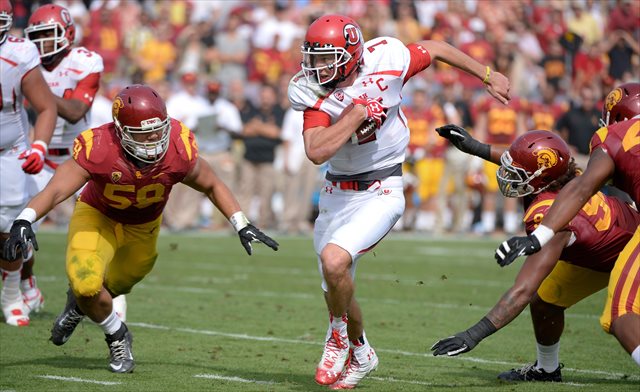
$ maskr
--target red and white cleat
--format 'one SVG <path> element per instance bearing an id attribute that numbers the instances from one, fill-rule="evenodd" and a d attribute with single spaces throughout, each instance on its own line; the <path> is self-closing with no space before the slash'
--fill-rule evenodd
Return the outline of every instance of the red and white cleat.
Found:
<path id="1" fill-rule="evenodd" d="M 35 293 L 28 293 L 26 292 L 21 295 L 25 304 L 29 313 L 33 312 L 37 313 L 44 308 L 44 298 L 40 290 L 36 288 L 35 290 L 30 290 Z"/>
<path id="2" fill-rule="evenodd" d="M 28 326 L 30 321 L 28 315 L 28 310 L 26 306 L 23 301 L 19 301 L 2 307 L 2 310 L 5 318 L 5 322 L 10 325 L 19 327 L 24 326 Z"/>
<path id="3" fill-rule="evenodd" d="M 370 348 L 366 356 L 366 359 L 361 358 L 359 361 L 355 354 L 354 356 L 353 350 L 351 350 L 348 364 L 341 376 L 335 383 L 330 386 L 331 390 L 351 389 L 355 388 L 360 381 L 371 372 L 377 369 L 379 361 L 374 349 Z"/>
<path id="4" fill-rule="evenodd" d="M 332 329 L 330 335 L 325 344 L 323 354 L 316 370 L 315 379 L 316 383 L 323 385 L 330 385 L 336 382 L 342 373 L 346 362 L 349 356 L 349 344 L 345 327 L 342 335 L 338 329 Z"/>

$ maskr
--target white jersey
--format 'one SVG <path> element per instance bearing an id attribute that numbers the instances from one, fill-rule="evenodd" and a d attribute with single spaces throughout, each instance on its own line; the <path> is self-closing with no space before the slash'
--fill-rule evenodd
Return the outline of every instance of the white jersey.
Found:
<path id="1" fill-rule="evenodd" d="M 410 65 L 411 57 L 409 49 L 399 40 L 391 37 L 380 37 L 365 43 L 363 54 L 363 64 L 357 78 L 351 86 L 339 88 L 329 91 L 320 86 L 309 84 L 302 71 L 292 78 L 288 92 L 294 110 L 303 111 L 310 107 L 327 113 L 334 124 L 352 100 L 365 94 L 370 98 L 381 97 L 383 106 L 388 107 L 386 120 L 376 132 L 375 140 L 356 145 L 350 141 L 343 145 L 329 161 L 329 172 L 338 175 L 353 175 L 389 167 L 403 162 L 405 152 L 409 139 L 409 132 L 406 119 L 400 108 L 402 98 L 401 91 Z"/>
<path id="2" fill-rule="evenodd" d="M 26 113 L 23 106 L 24 97 L 21 88 L 21 83 L 25 75 L 40 64 L 39 54 L 35 45 L 29 41 L 9 35 L 5 41 L 0 46 L 0 150 L 7 149 L 24 140 L 28 132 L 28 123 Z"/>
<path id="3" fill-rule="evenodd" d="M 77 86 L 79 82 L 91 74 L 97 73 L 101 73 L 104 69 L 102 57 L 95 52 L 86 49 L 82 47 L 77 47 L 72 49 L 54 69 L 50 71 L 42 68 L 42 72 L 53 94 L 59 97 L 64 97 L 67 91 L 73 91 Z M 91 111 L 88 111 L 84 117 L 75 124 L 71 124 L 62 117 L 58 116 L 55 130 L 48 148 L 69 148 L 73 145 L 73 140 L 83 131 L 90 127 L 91 119 Z M 88 94 L 83 98 L 93 102 L 93 97 Z"/>

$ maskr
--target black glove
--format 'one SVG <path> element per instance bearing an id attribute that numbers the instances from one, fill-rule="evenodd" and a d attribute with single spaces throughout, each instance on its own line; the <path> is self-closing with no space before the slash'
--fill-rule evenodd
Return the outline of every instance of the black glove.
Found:
<path id="1" fill-rule="evenodd" d="M 497 329 L 487 317 L 483 317 L 480 321 L 470 328 L 453 336 L 439 340 L 430 348 L 434 356 L 443 355 L 453 356 L 470 351 L 481 341 L 488 336 L 494 333 Z"/>
<path id="2" fill-rule="evenodd" d="M 431 348 L 434 356 L 442 355 L 455 356 L 459 354 L 467 352 L 473 349 L 479 342 L 475 341 L 467 331 L 463 331 L 453 336 L 439 340 Z"/>
<path id="3" fill-rule="evenodd" d="M 261 231 L 251 224 L 249 224 L 238 232 L 242 245 L 250 256 L 252 253 L 252 247 L 251 242 L 255 241 L 264 243 L 264 244 L 277 251 L 279 244 L 274 240 L 268 236 L 261 232 Z"/>
<path id="4" fill-rule="evenodd" d="M 503 242 L 496 251 L 494 256 L 499 265 L 503 267 L 512 263 L 517 257 L 524 255 L 529 255 L 538 252 L 541 248 L 540 242 L 536 236 L 530 235 L 523 237 L 513 237 Z"/>
<path id="5" fill-rule="evenodd" d="M 38 246 L 35 235 L 32 229 L 30 221 L 20 219 L 14 221 L 11 227 L 9 237 L 4 243 L 3 254 L 3 259 L 10 261 L 14 261 L 18 258 L 18 254 L 16 250 L 19 247 L 23 259 L 27 257 L 28 253 L 28 242 L 31 242 L 35 250 L 38 250 Z"/>
<path id="6" fill-rule="evenodd" d="M 448 140 L 457 148 L 461 151 L 481 158 L 486 160 L 490 160 L 490 145 L 482 143 L 475 139 L 463 128 L 453 124 L 448 124 L 435 129 L 437 133 L 442 137 Z"/>

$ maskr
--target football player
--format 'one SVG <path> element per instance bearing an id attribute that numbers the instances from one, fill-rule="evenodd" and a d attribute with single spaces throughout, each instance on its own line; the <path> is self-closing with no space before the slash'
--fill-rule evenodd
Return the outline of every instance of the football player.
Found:
<path id="1" fill-rule="evenodd" d="M 565 229 L 556 234 L 545 251 L 527 258 L 513 285 L 486 316 L 478 323 L 465 331 L 439 341 L 432 346 L 435 355 L 457 355 L 471 350 L 483 339 L 509 323 L 519 315 L 529 303 L 537 344 L 537 359 L 534 364 L 502 373 L 497 378 L 509 381 L 561 381 L 561 366 L 559 362 L 559 342 L 564 326 L 564 311 L 584 298 L 606 287 L 617 257 L 640 224 L 640 215 L 633 207 L 614 197 L 606 196 L 599 192 L 594 195 Z M 531 233 L 546 215 L 560 188 L 580 174 L 566 144 L 557 134 L 547 131 L 529 131 L 518 138 L 508 149 L 481 143 L 473 138 L 463 129 L 453 124 L 437 129 L 439 134 L 448 139 L 462 151 L 501 164 L 497 173 L 500 190 L 504 196 L 521 198 L 524 206 L 526 231 Z"/>
<path id="2" fill-rule="evenodd" d="M 602 118 L 603 126 L 593 136 L 590 143 L 591 153 L 585 173 L 565 186 L 538 227 L 526 237 L 513 237 L 503 242 L 497 250 L 495 256 L 499 263 L 507 265 L 520 256 L 538 252 L 555 237 L 556 233 L 563 231 L 585 204 L 607 181 L 612 180 L 613 185 L 628 193 L 637 206 L 640 205 L 640 111 L 640 83 L 625 83 L 610 92 L 605 99 Z M 635 233 L 619 256 L 609 280 L 607 302 L 600 320 L 601 325 L 606 332 L 614 335 L 639 366 L 640 364 L 640 226 L 638 226 Z"/>
<path id="3" fill-rule="evenodd" d="M 47 150 L 43 152 L 49 164 L 35 177 L 39 192 L 52 177 L 55 166 L 70 158 L 71 147 L 74 139 L 81 131 L 89 128 L 90 118 L 90 109 L 99 86 L 100 78 L 103 67 L 102 58 L 96 53 L 81 47 L 74 48 L 75 28 L 71 15 L 66 8 L 53 4 L 47 4 L 39 7 L 31 14 L 24 35 L 36 45 L 40 56 L 42 73 L 54 95 L 58 116 L 55 130 Z M 22 271 L 22 286 L 25 293 L 25 300 L 31 309 L 38 309 L 43 301 L 42 295 L 36 284 L 32 271 L 33 260 L 29 260 Z M 73 207 L 73 200 L 71 199 L 55 210 L 56 220 L 65 222 Z"/>
<path id="4" fill-rule="evenodd" d="M 2 172 L 2 185 L 0 189 L 0 242 L 4 241 L 8 236 L 11 223 L 23 208 L 30 196 L 33 179 L 30 175 L 39 173 L 43 168 L 45 154 L 56 122 L 56 107 L 54 98 L 40 70 L 40 61 L 36 47 L 31 42 L 8 34 L 12 24 L 13 10 L 9 0 L 0 0 L 0 165 Z M 24 260 L 20 258 L 19 262 L 10 262 L 0 256 L 0 266 L 3 284 L 0 300 L 6 324 L 17 326 L 29 325 L 29 311 L 40 306 L 43 299 L 38 289 L 28 290 L 32 285 L 21 283 L 21 270 L 29 268 L 23 261 L 34 262 L 29 251 Z M 34 128 L 34 141 L 29 148 L 27 115 L 23 105 L 24 97 L 38 113 Z"/>
<path id="5" fill-rule="evenodd" d="M 292 78 L 289 87 L 289 98 L 294 109 L 304 112 L 303 138 L 307 157 L 316 164 L 328 163 L 328 170 L 319 203 L 320 213 L 314 226 L 314 245 L 330 320 L 322 356 L 316 370 L 315 382 L 336 389 L 351 389 L 378 366 L 378 358 L 365 337 L 361 310 L 354 296 L 354 277 L 358 259 L 374 247 L 392 228 L 403 213 L 405 203 L 403 194 L 402 165 L 409 139 L 406 119 L 400 108 L 402 87 L 413 76 L 424 70 L 435 60 L 443 61 L 463 70 L 483 81 L 489 93 L 505 104 L 509 98 L 509 81 L 505 76 L 478 62 L 442 41 L 422 41 L 407 45 L 392 37 L 379 37 L 365 43 L 359 25 L 352 19 L 342 15 L 325 15 L 315 20 L 307 30 L 302 48 L 302 70 Z"/>
<path id="6" fill-rule="evenodd" d="M 14 221 L 3 251 L 6 259 L 13 259 L 20 253 L 25 254 L 29 242 L 37 249 L 37 242 L 31 224 L 84 186 L 71 218 L 69 226 L 66 268 L 70 284 L 66 307 L 54 322 L 51 332 L 51 341 L 57 345 L 65 344 L 78 324 L 86 315 L 103 329 L 110 352 L 110 370 L 119 373 L 131 372 L 135 366 L 131 348 L 131 334 L 112 308 L 112 297 L 127 293 L 151 271 L 157 257 L 156 244 L 164 208 L 173 185 L 182 182 L 205 194 L 233 224 L 247 253 L 252 253 L 251 241 L 260 241 L 277 251 L 278 244 L 248 222 L 235 198 L 206 162 L 199 158 L 193 133 L 183 124 L 169 117 L 163 100 L 152 88 L 141 85 L 133 85 L 122 89 L 113 102 L 113 122 L 83 132 L 75 139 L 71 157 L 61 165 L 43 191 L 36 195 Z"/>

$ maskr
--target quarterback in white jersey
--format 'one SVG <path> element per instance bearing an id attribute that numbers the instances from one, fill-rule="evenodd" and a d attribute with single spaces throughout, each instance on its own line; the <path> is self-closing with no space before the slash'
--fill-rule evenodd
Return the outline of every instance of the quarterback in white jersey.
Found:
<path id="1" fill-rule="evenodd" d="M 378 358 L 366 339 L 360 307 L 355 299 L 353 283 L 357 259 L 376 245 L 391 229 L 403 213 L 404 203 L 402 180 L 402 164 L 409 137 L 406 119 L 400 108 L 402 87 L 411 77 L 425 69 L 436 59 L 461 69 L 483 80 L 490 94 L 506 104 L 509 98 L 509 83 L 506 77 L 482 65 L 460 51 L 443 42 L 423 41 L 405 46 L 396 38 L 382 37 L 363 43 L 361 30 L 353 19 L 340 15 L 324 15 L 309 25 L 302 48 L 303 59 L 301 72 L 294 76 L 289 85 L 289 98 L 294 109 L 304 112 L 303 136 L 307 157 L 316 164 L 328 162 L 329 166 L 319 204 L 319 215 L 314 226 L 314 243 L 330 318 L 323 355 L 316 370 L 315 381 L 335 389 L 350 389 L 378 366 Z"/>
<path id="2" fill-rule="evenodd" d="M 35 174 L 43 170 L 44 158 L 56 122 L 56 108 L 54 98 L 43 77 L 39 67 L 40 63 L 36 47 L 30 42 L 8 34 L 12 21 L 12 7 L 9 0 L 0 0 L 0 164 L 2 179 L 0 190 L 0 242 L 4 242 L 8 236 L 12 221 L 16 219 L 35 189 L 31 174 Z M 23 297 L 24 293 L 33 297 L 38 291 L 21 292 L 21 271 L 23 267 L 22 258 L 15 260 L 5 260 L 0 257 L 0 267 L 3 281 L 0 299 L 6 324 L 24 326 L 29 324 L 28 312 L 31 310 Z M 34 128 L 34 141 L 30 149 L 27 136 L 29 131 L 26 112 L 23 105 L 25 97 L 38 114 Z M 34 306 L 41 306 L 39 291 L 36 300 L 30 304 Z"/>

